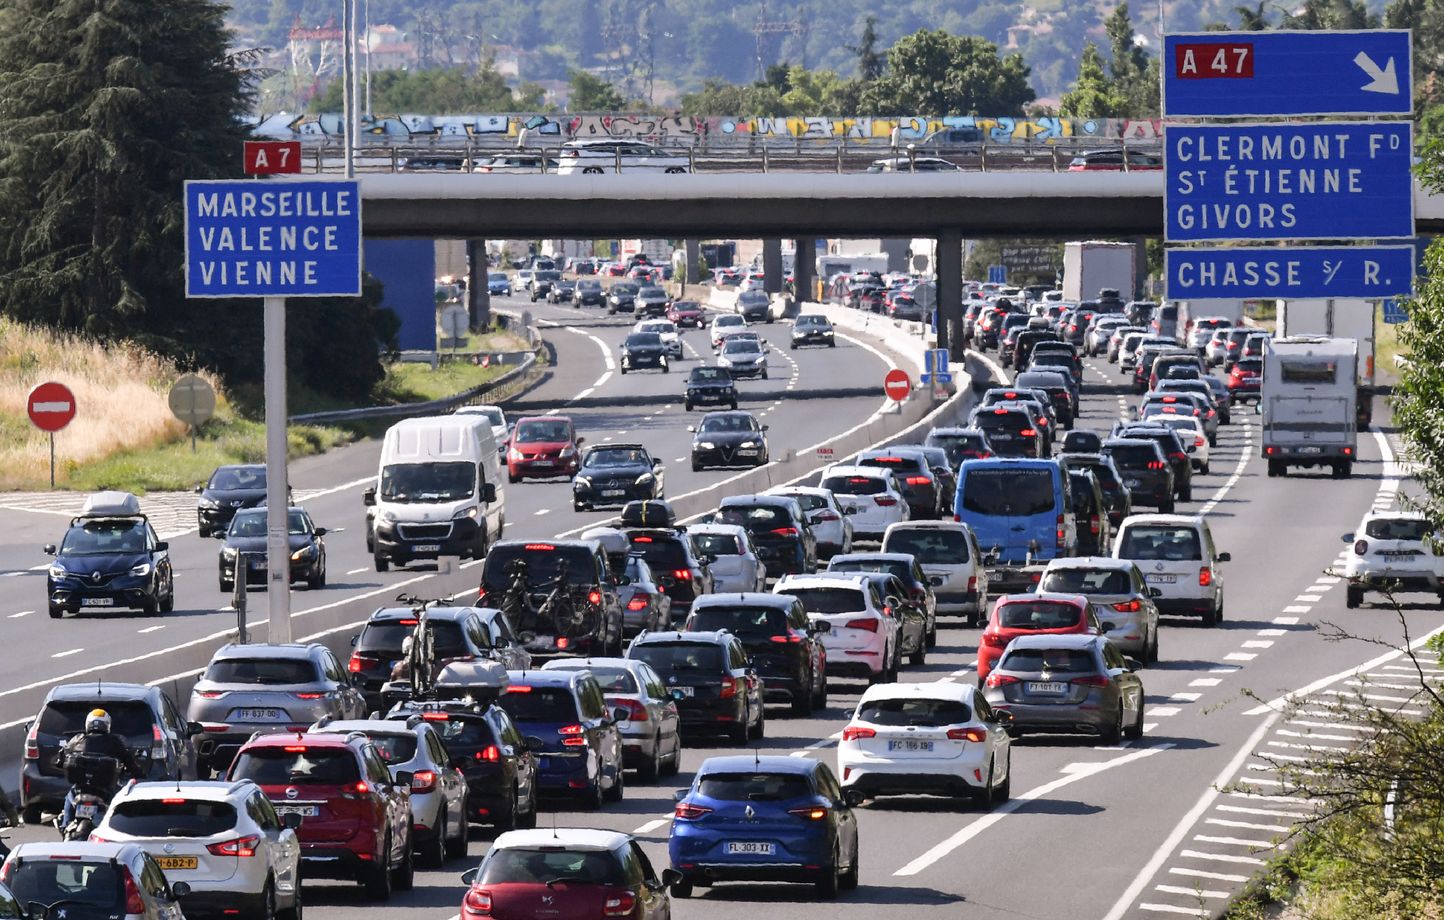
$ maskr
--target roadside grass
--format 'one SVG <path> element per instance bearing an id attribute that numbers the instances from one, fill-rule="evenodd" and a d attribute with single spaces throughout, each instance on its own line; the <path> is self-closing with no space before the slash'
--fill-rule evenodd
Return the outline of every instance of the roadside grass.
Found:
<path id="1" fill-rule="evenodd" d="M 1394 384 L 1398 378 L 1398 366 L 1395 360 L 1401 355 L 1408 355 L 1399 341 L 1399 324 L 1387 324 L 1383 321 L 1382 307 L 1377 308 L 1375 323 L 1375 374 L 1377 384 Z"/>

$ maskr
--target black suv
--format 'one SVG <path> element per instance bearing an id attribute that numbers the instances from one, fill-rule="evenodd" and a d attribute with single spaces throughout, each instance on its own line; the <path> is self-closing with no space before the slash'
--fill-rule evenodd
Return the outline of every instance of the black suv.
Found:
<path id="1" fill-rule="evenodd" d="M 725 630 L 735 635 L 753 659 L 754 666 L 764 683 L 764 698 L 769 702 L 789 702 L 795 715 L 806 716 L 827 705 L 826 652 L 819 637 L 831 627 L 824 621 L 810 623 L 805 607 L 797 598 L 788 595 L 763 593 L 713 594 L 698 600 L 684 626 L 687 631 Z"/>
<path id="2" fill-rule="evenodd" d="M 865 450 L 859 453 L 853 461 L 853 465 L 883 468 L 892 470 L 907 502 L 912 519 L 938 519 L 943 511 L 942 488 L 925 455 L 917 448 L 898 447 L 894 448 Z"/>
<path id="3" fill-rule="evenodd" d="M 542 541 L 507 540 L 493 544 L 484 560 L 478 604 L 502 610 L 527 652 L 539 657 L 608 655 L 622 647 L 622 616 L 614 582 L 603 548 L 594 540 L 564 540 Z"/>
<path id="4" fill-rule="evenodd" d="M 726 629 L 702 632 L 663 632 L 642 634 L 631 642 L 625 657 L 646 662 L 660 675 L 669 691 L 674 691 L 682 731 L 712 730 L 722 733 L 739 746 L 751 739 L 760 739 L 765 733 L 764 687 L 741 641 Z"/>
<path id="5" fill-rule="evenodd" d="M 56 558 L 47 571 L 48 614 L 52 618 L 61 618 L 65 612 L 77 613 L 82 609 L 138 609 L 148 616 L 174 609 L 174 577 L 168 542 L 160 540 L 132 494 L 120 492 L 100 492 L 87 499 L 80 515 L 74 518 L 60 544 L 46 544 L 42 551 Z"/>
<path id="6" fill-rule="evenodd" d="M 737 301 L 737 311 L 747 323 L 760 322 L 773 323 L 770 304 L 770 298 L 767 294 L 760 291 L 747 291 L 740 294 Z"/>
<path id="7" fill-rule="evenodd" d="M 1103 444 L 1102 456 L 1111 460 L 1123 478 L 1124 484 L 1129 490 L 1132 504 L 1156 506 L 1162 513 L 1172 513 L 1174 509 L 1174 478 L 1171 467 L 1161 447 L 1151 440 L 1140 438 L 1111 438 Z"/>
<path id="8" fill-rule="evenodd" d="M 662 288 L 654 285 L 639 287 L 636 299 L 639 314 L 650 317 L 666 317 L 670 304 L 668 296 Z"/>
<path id="9" fill-rule="evenodd" d="M 1071 504 L 1077 523 L 1077 553 L 1082 556 L 1106 555 L 1111 550 L 1111 525 L 1100 483 L 1091 470 L 1070 468 L 1067 473 L 1070 491 Z"/>
<path id="10" fill-rule="evenodd" d="M 198 760 L 192 737 L 200 732 L 200 725 L 185 722 L 173 702 L 161 689 L 138 684 L 97 681 L 55 686 L 47 695 L 36 718 L 27 725 L 20 779 L 21 806 L 26 824 L 39 824 L 42 811 L 58 813 L 70 786 L 59 760 L 60 749 L 70 738 L 83 733 L 86 716 L 92 709 L 103 708 L 112 718 L 112 732 L 124 739 L 144 773 L 140 781 L 198 779 Z"/>
<path id="11" fill-rule="evenodd" d="M 667 346 L 663 343 L 659 334 L 654 332 L 635 332 L 628 335 L 620 346 L 621 356 L 619 364 L 619 370 L 621 374 L 641 368 L 658 368 L 664 373 L 669 372 L 669 362 L 667 356 Z"/>
<path id="12" fill-rule="evenodd" d="M 587 448 L 582 458 L 580 468 L 572 481 L 573 501 L 575 511 L 585 511 L 608 505 L 622 505 L 629 501 L 660 499 L 665 491 L 665 477 L 662 461 L 651 456 L 645 447 L 639 444 L 608 443 Z"/>
<path id="13" fill-rule="evenodd" d="M 1054 414 L 1062 428 L 1071 429 L 1075 422 L 1078 407 L 1076 403 L 1073 388 L 1067 376 L 1057 370 L 1031 370 L 1018 374 L 1015 380 L 1015 386 L 1041 390 L 1047 394 L 1054 409 Z"/>
<path id="14" fill-rule="evenodd" d="M 712 522 L 742 526 L 748 531 L 760 559 L 766 564 L 769 576 L 775 577 L 785 574 L 807 574 L 815 571 L 817 559 L 816 538 L 798 501 L 793 497 L 754 494 L 729 496 L 722 501 L 717 512 L 711 516 Z"/>
<path id="15" fill-rule="evenodd" d="M 713 581 L 704 559 L 699 558 L 690 540 L 683 531 L 658 528 L 631 528 L 624 525 L 631 547 L 632 553 L 643 557 L 665 593 L 671 600 L 671 616 L 675 621 L 684 618 L 697 597 L 711 593 Z"/>
<path id="16" fill-rule="evenodd" d="M 493 704 L 479 705 L 463 701 L 407 701 L 398 704 L 385 716 L 389 720 L 404 721 L 409 727 L 422 720 L 430 723 L 443 742 L 450 766 L 460 771 L 467 782 L 467 815 L 470 823 L 490 825 L 502 830 L 535 827 L 537 815 L 537 755 L 532 752 L 533 743 L 525 738 L 505 710 Z"/>
<path id="17" fill-rule="evenodd" d="M 695 405 L 725 405 L 736 411 L 738 404 L 738 395 L 734 380 L 729 370 L 718 367 L 695 367 L 690 371 L 684 394 L 684 404 L 686 411 L 691 411 Z"/>
<path id="18" fill-rule="evenodd" d="M 1115 437 L 1136 438 L 1151 440 L 1157 443 L 1171 466 L 1174 479 L 1174 491 L 1178 500 L 1191 501 L 1192 464 L 1187 448 L 1175 430 L 1165 426 L 1145 424 L 1120 425 L 1114 433 Z"/>
<path id="19" fill-rule="evenodd" d="M 1001 403 L 991 408 L 975 410 L 968 426 L 983 431 L 995 455 L 1001 457 L 1024 457 L 1035 458 L 1047 456 L 1046 436 L 1038 424 L 1039 417 L 1022 403 Z"/>
<path id="20" fill-rule="evenodd" d="M 496 661 L 507 668 L 522 667 L 530 663 L 530 656 L 513 642 L 504 614 L 467 606 L 439 607 L 426 609 L 426 619 L 431 635 L 434 674 L 451 662 L 486 660 Z M 360 633 L 351 638 L 352 652 L 348 664 L 353 683 L 362 692 L 369 710 L 380 706 L 382 685 L 391 680 L 396 667 L 404 659 L 403 642 L 414 634 L 420 620 L 418 610 L 411 607 L 379 608 L 370 617 Z M 406 676 L 397 671 L 397 680 Z"/>
<path id="21" fill-rule="evenodd" d="M 606 299 L 606 305 L 609 316 L 621 312 L 634 313 L 636 308 L 636 297 L 640 286 L 630 282 L 617 282 L 609 289 Z"/>
<path id="22" fill-rule="evenodd" d="M 1132 513 L 1131 495 L 1118 468 L 1110 457 L 1097 452 L 1066 454 L 1067 468 L 1071 470 L 1088 470 L 1095 476 L 1102 492 L 1104 504 L 1111 528 L 1116 529 L 1125 517 Z"/>
<path id="23" fill-rule="evenodd" d="M 220 465 L 211 475 L 206 484 L 196 486 L 195 490 L 198 495 L 197 512 L 199 536 L 205 538 L 225 531 L 237 509 L 265 503 L 267 484 L 266 468 L 264 464 Z"/>

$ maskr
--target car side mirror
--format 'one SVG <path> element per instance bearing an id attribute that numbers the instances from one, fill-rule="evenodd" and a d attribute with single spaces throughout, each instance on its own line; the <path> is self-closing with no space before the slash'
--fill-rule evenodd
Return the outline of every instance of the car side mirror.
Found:
<path id="1" fill-rule="evenodd" d="M 479 867 L 473 867 L 462 873 L 461 880 L 464 884 L 469 886 L 474 883 L 475 880 L 479 873 Z"/>
<path id="2" fill-rule="evenodd" d="M 844 801 L 848 807 L 858 807 L 862 805 L 866 798 L 861 789 L 851 788 L 844 791 Z"/>
<path id="3" fill-rule="evenodd" d="M 854 506 L 850 506 L 844 509 L 844 515 L 856 515 L 860 512 L 858 508 Z"/>
<path id="4" fill-rule="evenodd" d="M 56 555 L 57 551 L 55 544 L 45 544 L 42 549 L 44 554 L 51 556 Z"/>
<path id="5" fill-rule="evenodd" d="M 615 722 L 619 723 L 628 721 L 631 716 L 631 711 L 624 707 L 618 707 L 612 711 L 612 717 Z"/>
<path id="6" fill-rule="evenodd" d="M 156 544 L 156 551 L 164 551 L 168 550 L 169 546 L 168 541 L 158 541 Z"/>
<path id="7" fill-rule="evenodd" d="M 1347 544 L 1355 542 L 1355 532 L 1350 532 L 1342 535 L 1340 541 Z"/>
<path id="8" fill-rule="evenodd" d="M 765 432 L 769 430 L 770 430 L 770 425 L 765 424 L 761 426 L 761 430 Z"/>
<path id="9" fill-rule="evenodd" d="M 1012 723 L 1015 717 L 1012 712 L 1005 710 L 994 710 L 994 721 L 1002 725 L 1007 725 Z"/>
<path id="10" fill-rule="evenodd" d="M 368 507 L 376 505 L 376 490 L 374 487 L 370 487 L 363 491 L 363 504 Z"/>
<path id="11" fill-rule="evenodd" d="M 1115 628 L 1114 624 L 1109 622 L 1100 623 L 1100 633 L 1105 634 L 1111 631 Z"/>
<path id="12" fill-rule="evenodd" d="M 392 784 L 394 787 L 403 788 L 410 788 L 414 778 L 414 773 L 411 771 L 398 771 L 395 775 Z"/>
<path id="13" fill-rule="evenodd" d="M 673 796 L 674 802 L 681 802 L 689 794 L 690 790 L 689 788 L 675 790 Z"/>
<path id="14" fill-rule="evenodd" d="M 198 483 L 193 487 L 193 492 L 196 494 L 202 494 L 205 488 L 204 484 Z"/>
<path id="15" fill-rule="evenodd" d="M 831 624 L 826 621 L 815 621 L 810 626 L 810 631 L 814 634 L 822 634 L 831 632 Z"/>
<path id="16" fill-rule="evenodd" d="M 586 437 L 576 437 L 575 442 L 576 446 L 579 446 L 586 442 Z"/>
<path id="17" fill-rule="evenodd" d="M 324 537 L 328 532 L 326 528 L 322 527 L 314 528 L 314 535 L 318 537 Z"/>
<path id="18" fill-rule="evenodd" d="M 689 425 L 686 430 L 691 433 L 696 433 L 697 429 L 695 425 Z"/>
<path id="19" fill-rule="evenodd" d="M 1131 657 L 1124 657 L 1126 671 L 1133 672 L 1139 670 L 1142 666 L 1140 662 L 1136 659 Z"/>
<path id="20" fill-rule="evenodd" d="M 668 692 L 672 700 L 680 702 L 686 698 L 682 690 L 673 688 Z"/>
<path id="21" fill-rule="evenodd" d="M 684 876 L 677 870 L 669 868 L 662 871 L 661 879 L 661 886 L 669 888 L 683 880 Z"/>
<path id="22" fill-rule="evenodd" d="M 1216 555 L 1216 562 L 1227 562 L 1231 561 L 1231 554 L 1228 552 L 1224 552 Z"/>
<path id="23" fill-rule="evenodd" d="M 187 882 L 181 881 L 177 881 L 170 884 L 170 891 L 173 899 L 179 899 L 187 897 L 191 894 L 191 887 Z"/>
<path id="24" fill-rule="evenodd" d="M 186 722 L 186 729 L 187 735 L 192 736 L 199 735 L 205 730 L 201 723 L 193 721 Z"/>
<path id="25" fill-rule="evenodd" d="M 1155 587 L 1149 587 L 1148 592 L 1150 598 L 1158 598 L 1163 596 L 1163 590 Z"/>
<path id="26" fill-rule="evenodd" d="M 496 485 L 493 483 L 484 483 L 481 489 L 481 495 L 482 501 L 488 504 L 495 503 L 497 499 Z"/>
<path id="27" fill-rule="evenodd" d="M 523 738 L 528 751 L 540 751 L 545 749 L 546 743 L 540 737 L 533 735 L 528 735 Z"/>
<path id="28" fill-rule="evenodd" d="M 296 812 L 288 812 L 280 816 L 283 827 L 294 831 L 299 830 L 304 820 L 302 815 Z"/>

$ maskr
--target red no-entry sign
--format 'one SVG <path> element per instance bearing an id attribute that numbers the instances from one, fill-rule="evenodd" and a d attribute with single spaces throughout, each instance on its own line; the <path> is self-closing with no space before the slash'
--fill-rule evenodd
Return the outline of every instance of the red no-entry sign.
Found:
<path id="1" fill-rule="evenodd" d="M 886 395 L 893 400 L 900 402 L 906 399 L 911 389 L 911 382 L 905 371 L 894 368 L 885 376 L 884 387 Z"/>
<path id="2" fill-rule="evenodd" d="M 45 382 L 37 386 L 30 392 L 27 402 L 27 413 L 33 424 L 42 431 L 55 432 L 64 428 L 74 419 L 76 412 L 76 406 L 73 394 L 65 385 L 57 382 Z"/>

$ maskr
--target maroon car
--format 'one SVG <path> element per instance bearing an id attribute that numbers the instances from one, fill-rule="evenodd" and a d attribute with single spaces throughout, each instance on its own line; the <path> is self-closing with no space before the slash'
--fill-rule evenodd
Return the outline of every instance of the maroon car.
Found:
<path id="1" fill-rule="evenodd" d="M 703 323 L 704 316 L 702 307 L 697 301 L 673 301 L 667 313 L 667 318 L 679 327 L 696 327 L 700 328 Z"/>
<path id="2" fill-rule="evenodd" d="M 566 416 L 534 416 L 518 420 L 508 441 L 506 456 L 509 483 L 518 483 L 528 477 L 539 478 L 572 477 L 579 468 L 579 447 L 585 440 L 576 435 L 574 422 Z"/>

